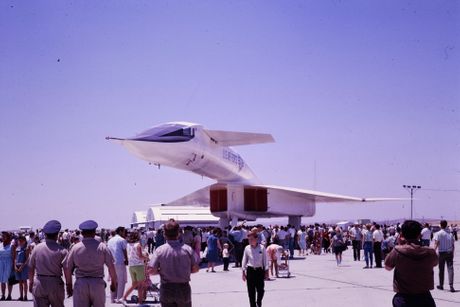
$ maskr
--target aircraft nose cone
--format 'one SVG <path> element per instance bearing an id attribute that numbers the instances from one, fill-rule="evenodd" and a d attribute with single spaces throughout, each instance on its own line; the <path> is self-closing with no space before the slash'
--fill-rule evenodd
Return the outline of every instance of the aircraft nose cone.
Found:
<path id="1" fill-rule="evenodd" d="M 120 142 L 120 141 L 124 141 L 125 140 L 124 138 L 120 138 L 107 136 L 108 137 L 105 137 L 106 140 Z"/>

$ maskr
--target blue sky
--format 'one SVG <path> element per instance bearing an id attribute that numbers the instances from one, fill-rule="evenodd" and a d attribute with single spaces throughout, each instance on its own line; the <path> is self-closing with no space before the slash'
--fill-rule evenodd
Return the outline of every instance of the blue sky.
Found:
<path id="1" fill-rule="evenodd" d="M 208 179 L 169 168 L 156 169 L 130 155 L 122 148 L 104 140 L 104 136 L 129 136 L 150 126 L 169 121 L 182 120 L 200 123 L 211 129 L 273 133 L 277 143 L 236 148 L 264 183 L 313 189 L 356 196 L 409 197 L 402 184 L 421 185 L 424 189 L 416 193 L 415 217 L 460 219 L 460 44 L 460 4 L 456 1 L 213 1 L 101 1 L 93 2 L 43 1 L 28 3 L 5 1 L 0 4 L 0 171 L 0 201 L 3 217 L 0 228 L 14 228 L 23 223 L 38 227 L 53 217 L 74 228 L 83 220 L 92 218 L 107 227 L 128 223 L 133 211 L 147 208 L 148 204 L 171 201 L 210 183 Z M 408 217 L 408 202 L 372 205 L 318 205 L 316 219 L 393 218 Z"/>

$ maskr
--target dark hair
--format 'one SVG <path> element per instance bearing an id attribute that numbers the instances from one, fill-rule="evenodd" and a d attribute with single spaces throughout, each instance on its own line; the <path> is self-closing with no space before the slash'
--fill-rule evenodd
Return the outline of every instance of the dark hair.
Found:
<path id="1" fill-rule="evenodd" d="M 440 225 L 442 229 L 445 229 L 447 226 L 447 221 L 445 220 L 441 220 Z"/>
<path id="2" fill-rule="evenodd" d="M 88 237 L 95 236 L 96 234 L 96 229 L 91 229 L 93 230 L 82 230 L 81 233 L 84 237 Z"/>
<path id="3" fill-rule="evenodd" d="M 119 226 L 118 228 L 117 226 L 115 233 L 120 235 L 124 233 L 125 229 L 125 227 Z"/>
<path id="4" fill-rule="evenodd" d="M 45 232 L 45 238 L 48 239 L 56 241 L 58 237 L 59 233 L 55 233 L 47 234 Z"/>
<path id="5" fill-rule="evenodd" d="M 131 243 L 135 243 L 139 241 L 140 237 L 138 232 L 137 231 L 133 231 L 129 233 L 128 237 L 128 241 Z"/>
<path id="6" fill-rule="evenodd" d="M 179 234 L 179 230 L 180 226 L 179 225 L 174 219 L 170 219 L 164 226 L 164 233 L 167 239 L 175 239 L 177 238 Z"/>
<path id="7" fill-rule="evenodd" d="M 415 240 L 420 236 L 422 228 L 422 226 L 419 222 L 412 220 L 406 220 L 401 227 L 402 235 L 406 240 Z"/>
<path id="8" fill-rule="evenodd" d="M 2 231 L 2 237 L 7 237 L 11 239 L 12 238 L 12 234 L 10 232 L 6 231 Z"/>
<path id="9" fill-rule="evenodd" d="M 24 235 L 20 235 L 19 237 L 18 235 L 18 241 L 21 241 L 25 242 L 25 247 L 27 247 L 28 243 L 27 245 L 27 240 L 25 236 Z"/>

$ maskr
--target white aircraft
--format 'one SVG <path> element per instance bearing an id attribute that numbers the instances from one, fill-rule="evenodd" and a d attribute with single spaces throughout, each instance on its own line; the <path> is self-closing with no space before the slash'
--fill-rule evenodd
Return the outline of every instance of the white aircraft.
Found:
<path id="1" fill-rule="evenodd" d="M 309 190 L 262 184 L 240 155 L 230 147 L 244 145 L 275 142 L 270 134 L 212 130 L 206 129 L 201 125 L 187 122 L 170 122 L 150 128 L 130 138 L 107 137 L 106 139 L 118 142 L 138 157 L 158 166 L 163 165 L 188 171 L 213 179 L 217 182 L 165 205 L 179 205 L 210 206 L 210 210 L 213 215 L 220 217 L 221 225 L 225 226 L 231 221 L 234 226 L 239 219 L 254 220 L 259 217 L 289 217 L 289 223 L 296 226 L 300 225 L 301 216 L 314 216 L 316 208 L 316 203 L 339 202 L 362 202 L 395 199 L 352 197 Z"/>

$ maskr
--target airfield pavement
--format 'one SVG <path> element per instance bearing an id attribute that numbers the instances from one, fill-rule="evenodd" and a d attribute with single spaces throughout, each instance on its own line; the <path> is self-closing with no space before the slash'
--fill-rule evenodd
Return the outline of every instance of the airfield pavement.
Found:
<path id="1" fill-rule="evenodd" d="M 352 306 L 356 307 L 367 306 L 377 307 L 392 306 L 392 298 L 394 294 L 392 287 L 393 270 L 390 272 L 384 269 L 363 269 L 364 261 L 353 261 L 352 251 L 350 248 L 343 253 L 343 261 L 341 266 L 337 268 L 334 256 L 330 254 L 314 255 L 309 255 L 305 257 L 297 257 L 290 261 L 290 271 L 292 275 L 290 278 L 280 278 L 265 282 L 265 295 L 263 301 L 263 307 L 306 306 L 317 307 L 340 306 Z M 249 306 L 245 284 L 241 279 L 241 269 L 230 267 L 230 272 L 223 272 L 221 265 L 216 267 L 217 273 L 206 273 L 205 269 L 201 269 L 198 273 L 192 275 L 191 285 L 193 307 L 209 307 L 213 306 L 232 307 Z M 438 307 L 460 306 L 460 292 L 452 293 L 448 291 L 447 273 L 446 271 L 445 291 L 431 290 Z M 454 262 L 455 279 L 454 287 L 460 291 L 460 267 L 457 260 L 460 255 L 460 241 L 457 241 Z M 0 302 L 0 306 L 32 306 L 31 295 L 28 302 L 13 301 L 7 302 Z M 152 302 L 152 297 L 148 296 L 147 301 L 143 306 L 160 306 Z M 119 304 L 110 304 L 110 294 L 107 288 L 107 306 L 123 306 Z M 435 285 L 438 285 L 438 266 L 434 270 Z M 13 298 L 18 298 L 18 285 L 13 288 Z M 72 306 L 72 299 L 67 298 L 64 306 Z M 159 276 L 154 276 L 151 281 L 158 282 Z M 137 304 L 128 304 L 133 307 Z"/>

